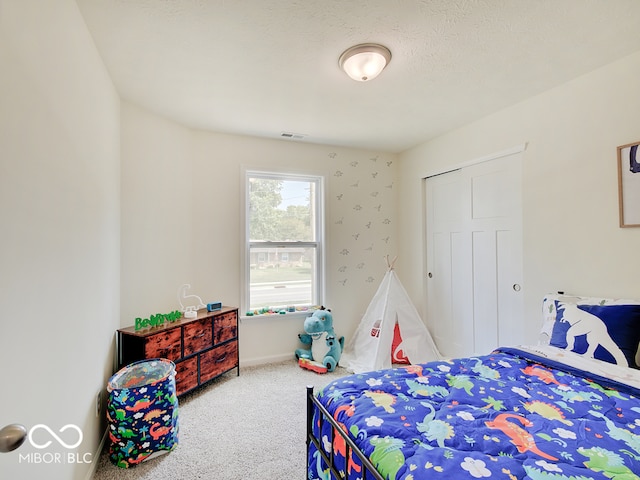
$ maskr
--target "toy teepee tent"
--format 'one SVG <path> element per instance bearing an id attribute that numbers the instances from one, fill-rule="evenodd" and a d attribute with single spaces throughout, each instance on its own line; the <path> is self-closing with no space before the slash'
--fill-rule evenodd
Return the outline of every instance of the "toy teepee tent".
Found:
<path id="1" fill-rule="evenodd" d="M 393 363 L 422 363 L 435 360 L 440 360 L 441 356 L 429 332 L 408 296 L 406 291 L 394 271 L 395 258 L 390 264 L 387 256 L 388 269 L 375 295 L 369 305 L 355 333 L 346 346 L 341 364 L 354 373 L 358 373 L 391 367 Z M 405 356 L 408 362 L 400 362 Z"/>

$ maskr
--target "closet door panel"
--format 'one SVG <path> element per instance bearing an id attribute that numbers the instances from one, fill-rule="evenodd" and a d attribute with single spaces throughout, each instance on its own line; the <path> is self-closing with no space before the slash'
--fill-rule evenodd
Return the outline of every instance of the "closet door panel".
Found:
<path id="1" fill-rule="evenodd" d="M 444 356 L 462 356 L 486 354 L 499 346 L 526 343 L 522 336 L 522 233 L 521 171 L 522 154 L 518 152 L 473 164 L 457 170 L 426 179 L 425 195 L 427 271 L 426 277 L 427 303 L 427 323 L 435 333 L 434 338 L 439 349 Z"/>

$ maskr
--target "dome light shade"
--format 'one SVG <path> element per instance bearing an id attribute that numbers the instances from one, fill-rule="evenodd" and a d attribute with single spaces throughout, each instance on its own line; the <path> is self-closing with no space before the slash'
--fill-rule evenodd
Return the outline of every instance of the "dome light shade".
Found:
<path id="1" fill-rule="evenodd" d="M 352 47 L 343 52 L 339 59 L 339 65 L 351 78 L 357 81 L 365 82 L 373 79 L 377 77 L 391 60 L 391 52 L 384 46 L 377 44 L 361 44 Z"/>

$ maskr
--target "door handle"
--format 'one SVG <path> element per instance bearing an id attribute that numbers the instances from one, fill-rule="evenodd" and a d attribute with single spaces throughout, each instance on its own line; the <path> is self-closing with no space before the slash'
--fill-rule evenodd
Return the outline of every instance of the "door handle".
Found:
<path id="1" fill-rule="evenodd" d="M 12 451 L 20 447 L 25 440 L 27 435 L 27 430 L 23 425 L 17 424 L 11 424 L 0 429 L 0 452 L 5 453 Z"/>

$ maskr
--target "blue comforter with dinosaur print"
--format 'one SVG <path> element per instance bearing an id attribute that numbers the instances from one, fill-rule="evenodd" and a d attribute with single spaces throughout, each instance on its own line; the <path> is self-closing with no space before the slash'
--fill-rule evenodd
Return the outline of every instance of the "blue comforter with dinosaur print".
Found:
<path id="1" fill-rule="evenodd" d="M 640 480 L 640 390 L 518 349 L 498 349 L 490 355 L 427 363 L 347 376 L 331 382 L 315 395 L 385 479 L 484 479 L 578 480 L 591 479 Z M 326 453 L 334 456 L 336 465 L 347 479 L 362 479 L 364 474 L 362 464 L 339 437 L 332 443 L 332 427 L 325 421 L 320 427 L 316 411 L 312 426 Z M 312 443 L 308 460 L 308 479 L 334 479 Z"/>

